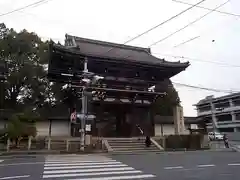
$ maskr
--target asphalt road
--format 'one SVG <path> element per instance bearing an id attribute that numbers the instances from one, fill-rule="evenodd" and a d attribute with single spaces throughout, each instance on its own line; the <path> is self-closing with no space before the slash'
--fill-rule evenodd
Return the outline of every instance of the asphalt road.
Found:
<path id="1" fill-rule="evenodd" d="M 0 157 L 0 180 L 11 179 L 27 180 L 52 179 L 50 180 L 59 179 L 94 180 L 110 180 L 127 179 L 172 180 L 230 180 L 239 180 L 240 174 L 240 153 L 232 152 L 175 152 L 177 153 L 161 154 L 157 154 L 153 153 L 136 155 L 115 155 L 111 156 L 97 155 L 67 155 L 38 156 L 14 157 Z"/>
<path id="2" fill-rule="evenodd" d="M 42 174 L 44 165 L 44 156 L 10 156 L 6 157 L 0 156 L 0 180 L 14 179 L 31 180 L 36 180 L 41 179 L 40 176 Z"/>

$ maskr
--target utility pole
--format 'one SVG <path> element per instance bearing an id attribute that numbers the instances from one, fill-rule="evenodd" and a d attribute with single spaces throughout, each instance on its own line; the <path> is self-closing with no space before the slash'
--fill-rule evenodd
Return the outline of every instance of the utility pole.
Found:
<path id="1" fill-rule="evenodd" d="M 81 145 L 80 147 L 81 151 L 84 151 L 85 141 L 85 123 L 87 112 L 87 97 L 85 92 L 89 83 L 85 83 L 87 84 L 83 86 L 82 91 L 82 104 L 81 115 L 82 113 L 81 124 L 80 122 L 81 126 L 81 138 L 80 143 L 81 141 L 80 145 Z M 85 79 L 87 75 L 88 71 L 87 64 L 87 58 L 85 58 L 84 67 L 84 71 L 83 78 Z"/>
<path id="2" fill-rule="evenodd" d="M 90 93 L 89 91 L 88 93 L 87 88 L 88 90 L 90 85 L 95 85 L 99 80 L 105 78 L 97 75 L 93 75 L 95 74 L 88 71 L 87 62 L 87 58 L 85 58 L 84 66 L 83 77 L 82 81 L 85 82 L 85 85 L 82 86 L 82 106 L 81 113 L 82 115 L 80 119 L 81 120 L 80 125 L 81 123 L 81 128 L 80 130 L 81 134 L 81 138 L 80 142 L 81 146 L 80 148 L 83 152 L 84 151 L 85 145 L 85 140 L 86 132 L 85 134 L 86 128 L 86 120 L 88 120 L 92 119 L 92 118 L 88 116 L 88 96 L 92 96 L 92 89 Z"/>
<path id="3" fill-rule="evenodd" d="M 81 145 L 80 149 L 83 151 L 84 151 L 85 141 L 85 118 L 87 113 L 87 109 L 85 101 L 87 101 L 87 96 L 85 96 L 85 92 L 86 88 L 85 85 L 82 89 L 82 107 L 81 111 L 82 117 L 80 123 L 81 121 L 80 125 L 81 123 L 81 138 L 80 143 L 81 141 Z"/>
<path id="4" fill-rule="evenodd" d="M 213 102 L 212 101 L 210 102 L 211 108 L 211 112 L 212 120 L 213 132 L 216 132 L 218 130 L 217 126 L 217 122 L 215 112 L 215 108 Z"/>

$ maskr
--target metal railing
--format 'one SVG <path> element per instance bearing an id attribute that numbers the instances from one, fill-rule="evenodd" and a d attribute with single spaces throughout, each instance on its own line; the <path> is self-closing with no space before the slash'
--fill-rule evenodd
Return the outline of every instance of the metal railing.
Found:
<path id="1" fill-rule="evenodd" d="M 150 137 L 151 144 L 152 142 L 158 149 L 163 150 L 165 149 L 161 146 L 161 145 L 156 142 L 158 141 L 156 141 L 152 138 Z M 136 126 L 139 130 L 142 135 L 144 135 L 144 131 L 141 129 L 140 125 L 136 125 Z"/>
<path id="2" fill-rule="evenodd" d="M 69 137 L 63 138 L 55 137 L 57 138 L 51 137 L 44 137 L 38 138 L 29 137 L 22 139 L 17 142 L 16 141 L 12 141 L 8 138 L 7 143 L 5 143 L 3 147 L 1 146 L 0 151 L 4 152 L 27 151 L 25 152 L 40 151 L 50 151 L 71 152 L 80 152 L 82 151 L 81 146 L 82 146 L 80 141 L 79 138 L 73 138 Z M 99 142 L 99 139 L 92 138 L 92 142 L 90 146 L 85 145 L 84 147 L 85 147 L 87 151 L 95 150 L 100 151 L 102 150 L 102 138 Z M 1 141 L 0 144 L 1 145 Z"/>

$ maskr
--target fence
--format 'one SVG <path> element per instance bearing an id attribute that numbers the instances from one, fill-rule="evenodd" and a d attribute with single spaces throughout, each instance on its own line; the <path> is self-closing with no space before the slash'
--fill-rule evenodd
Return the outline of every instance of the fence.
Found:
<path id="1" fill-rule="evenodd" d="M 37 138 L 30 137 L 26 138 L 23 138 L 16 142 L 17 141 L 12 141 L 9 139 L 5 141 L 7 142 L 0 141 L 0 151 L 4 151 L 8 152 L 15 151 L 51 151 L 72 152 L 80 152 L 81 150 L 81 146 L 80 139 L 78 138 L 70 138 L 50 137 L 39 137 Z M 91 143 L 90 145 L 86 145 L 84 149 L 85 152 L 100 151 L 104 151 L 105 147 L 101 138 L 100 138 L 95 137 L 91 139 Z"/>

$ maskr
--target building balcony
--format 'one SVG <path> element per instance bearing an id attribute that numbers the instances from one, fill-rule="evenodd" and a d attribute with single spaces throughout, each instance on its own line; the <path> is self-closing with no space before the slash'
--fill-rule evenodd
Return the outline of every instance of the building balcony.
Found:
<path id="1" fill-rule="evenodd" d="M 240 120 L 235 120 L 237 121 L 227 121 L 217 122 L 217 127 L 220 128 L 231 128 L 240 127 Z M 206 126 L 207 124 L 207 128 L 213 128 L 212 123 L 207 123 Z"/>
<path id="2" fill-rule="evenodd" d="M 198 116 L 205 116 L 210 115 L 214 112 L 216 114 L 224 113 L 228 113 L 229 111 L 229 113 L 233 111 L 240 111 L 240 106 L 235 106 L 231 107 L 219 108 L 214 108 L 216 109 L 212 111 L 210 110 L 208 111 L 198 112 Z"/>

